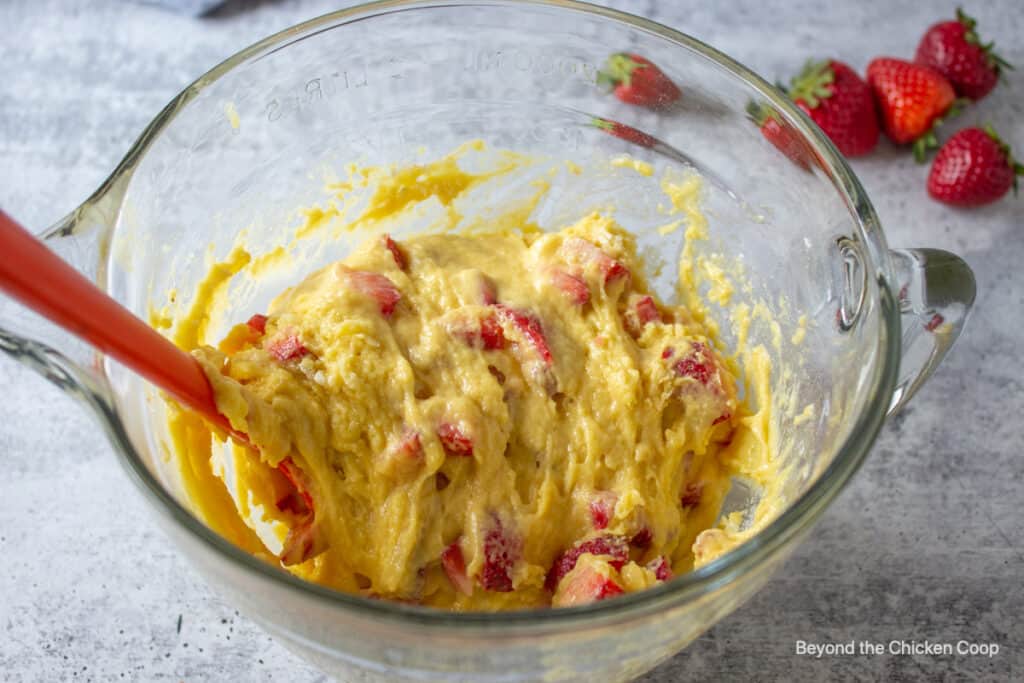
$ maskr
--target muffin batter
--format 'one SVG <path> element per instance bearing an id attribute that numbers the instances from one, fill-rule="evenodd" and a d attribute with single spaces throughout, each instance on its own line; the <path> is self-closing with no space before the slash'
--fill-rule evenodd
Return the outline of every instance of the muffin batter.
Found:
<path id="1" fill-rule="evenodd" d="M 737 519 L 717 519 L 732 476 L 767 470 L 765 417 L 737 399 L 736 363 L 724 357 L 696 304 L 666 306 L 648 289 L 633 237 L 604 213 L 594 213 L 556 233 L 530 229 L 468 234 L 427 234 L 399 240 L 377 233 L 343 261 L 327 266 L 276 298 L 267 312 L 234 327 L 216 350 L 205 345 L 194 351 L 213 385 L 218 406 L 238 431 L 248 434 L 252 447 L 231 444 L 232 456 L 222 461 L 199 450 L 206 429 L 178 429 L 178 452 L 192 450 L 201 508 L 219 520 L 233 506 L 250 530 L 228 529 L 235 541 L 305 579 L 364 595 L 460 610 L 494 610 L 582 604 L 649 587 L 709 561 L 742 540 Z M 414 174 L 423 187 L 449 188 L 446 207 L 461 191 L 446 181 L 456 169 L 449 158 Z M 370 209 L 391 201 L 390 214 L 406 208 L 398 194 L 369 202 Z M 686 205 L 690 227 L 700 229 L 699 214 Z M 202 472 L 204 460 L 232 491 Z M 220 281 L 238 270 L 230 267 L 211 273 Z"/>

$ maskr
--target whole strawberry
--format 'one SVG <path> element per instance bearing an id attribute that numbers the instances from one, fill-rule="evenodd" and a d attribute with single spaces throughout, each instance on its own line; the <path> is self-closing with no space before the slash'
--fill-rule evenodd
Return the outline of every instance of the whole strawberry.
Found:
<path id="1" fill-rule="evenodd" d="M 871 89 L 858 75 L 855 71 L 845 64 L 834 60 L 827 60 L 818 62 L 808 61 L 800 75 L 793 79 L 788 93 L 795 103 L 811 117 L 844 155 L 851 157 L 867 154 L 876 146 L 880 133 L 875 105 Z"/>
<path id="2" fill-rule="evenodd" d="M 1013 160 L 1010 149 L 989 125 L 984 128 L 966 128 L 953 135 L 942 147 L 937 154 L 928 177 L 927 188 L 930 195 L 937 200 L 956 206 L 976 206 L 994 202 L 1006 194 L 1012 186 L 1016 192 L 1016 176 L 1024 174 L 1024 167 Z"/>
<path id="3" fill-rule="evenodd" d="M 957 113 L 952 109 L 956 100 L 955 92 L 947 79 L 939 73 L 928 67 L 893 58 L 877 58 L 870 63 L 867 70 L 867 80 L 875 95 L 886 133 L 897 144 L 914 143 L 914 155 L 919 161 L 923 161 L 928 150 L 939 146 L 933 130 L 946 114 Z"/>
<path id="4" fill-rule="evenodd" d="M 754 101 L 748 101 L 746 108 L 748 117 L 760 130 L 763 136 L 774 146 L 793 162 L 805 170 L 810 170 L 809 157 L 809 152 L 799 133 L 792 129 L 788 123 L 784 123 L 780 115 L 769 104 L 760 104 Z"/>
<path id="5" fill-rule="evenodd" d="M 675 101 L 681 96 L 681 90 L 653 63 L 640 55 L 625 53 L 614 53 L 606 60 L 605 67 L 598 75 L 597 83 L 611 87 L 615 95 L 624 103 L 652 107 L 663 106 Z"/>
<path id="6" fill-rule="evenodd" d="M 613 136 L 645 148 L 652 148 L 658 145 L 658 140 L 650 135 L 632 127 L 615 121 L 594 117 L 589 124 Z"/>
<path id="7" fill-rule="evenodd" d="M 997 84 L 1002 69 L 1013 69 L 1010 65 L 992 50 L 993 44 L 983 44 L 975 31 L 976 21 L 958 8 L 956 12 L 957 20 L 938 23 L 929 28 L 922 38 L 916 53 L 915 62 L 933 69 L 944 75 L 951 83 L 958 95 L 977 101 L 987 95 Z"/>

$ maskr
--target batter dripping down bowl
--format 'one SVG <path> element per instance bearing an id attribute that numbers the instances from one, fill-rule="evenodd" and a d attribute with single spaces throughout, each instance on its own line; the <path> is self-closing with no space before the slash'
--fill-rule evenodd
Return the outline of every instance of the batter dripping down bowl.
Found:
<path id="1" fill-rule="evenodd" d="M 344 256 L 366 236 L 338 234 L 320 243 L 313 237 L 283 246 L 282 228 L 300 229 L 311 214 L 296 215 L 296 207 L 324 206 L 324 184 L 350 164 L 404 167 L 443 157 L 469 140 L 583 171 L 495 186 L 494 205 L 528 197 L 539 179 L 550 184 L 522 219 L 550 231 L 614 206 L 615 221 L 637 236 L 639 254 L 657 271 L 649 283 L 665 301 L 677 296 L 679 254 L 689 244 L 694 280 L 725 347 L 760 345 L 770 358 L 769 392 L 748 391 L 747 401 L 772 401 L 774 451 L 781 478 L 774 489 L 771 514 L 758 513 L 765 492 L 745 481 L 735 480 L 721 511 L 757 533 L 713 561 L 649 589 L 581 607 L 489 613 L 457 613 L 343 593 L 302 580 L 238 544 L 235 507 L 198 511 L 188 496 L 167 443 L 165 401 L 141 379 L 7 301 L 0 301 L 0 348 L 38 370 L 94 410 L 131 477 L 156 512 L 155 517 L 212 586 L 291 649 L 342 680 L 622 680 L 638 675 L 684 647 L 764 585 L 860 466 L 886 417 L 908 401 L 957 338 L 974 299 L 974 277 L 959 257 L 930 249 L 889 250 L 869 199 L 837 151 L 805 116 L 759 76 L 700 42 L 658 24 L 607 9 L 555 0 L 548 2 L 380 2 L 328 15 L 277 34 L 237 54 L 196 81 L 160 112 L 103 187 L 44 236 L 48 245 L 140 317 L 161 324 L 163 312 L 188 309 L 213 262 L 225 262 L 242 237 L 255 253 L 278 253 L 293 269 L 269 269 L 255 282 L 210 284 L 229 288 L 228 304 L 201 324 L 205 342 L 212 343 L 305 275 Z M 684 93 L 676 103 L 653 109 L 622 104 L 598 85 L 597 73 L 611 51 L 638 53 L 658 64 Z M 696 175 L 702 178 L 698 204 L 709 225 L 707 239 L 685 239 L 694 217 L 683 212 L 676 230 L 664 184 Z M 789 141 L 783 154 L 747 112 L 769 112 Z"/>

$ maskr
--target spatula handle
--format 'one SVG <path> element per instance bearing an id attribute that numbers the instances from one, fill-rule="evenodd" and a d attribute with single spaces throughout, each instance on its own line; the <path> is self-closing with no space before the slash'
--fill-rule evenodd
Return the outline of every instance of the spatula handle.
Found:
<path id="1" fill-rule="evenodd" d="M 217 410 L 211 387 L 197 360 L 180 349 L 138 318 L 51 251 L 0 209 L 0 290 L 139 374 L 190 408 L 199 412 L 219 426 L 230 431 L 226 420 Z"/>

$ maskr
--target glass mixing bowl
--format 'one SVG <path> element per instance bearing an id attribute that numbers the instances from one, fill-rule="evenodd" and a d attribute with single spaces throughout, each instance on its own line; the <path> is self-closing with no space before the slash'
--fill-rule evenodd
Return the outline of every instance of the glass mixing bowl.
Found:
<path id="1" fill-rule="evenodd" d="M 237 54 L 189 86 L 157 116 L 109 179 L 83 205 L 44 235 L 47 244 L 141 317 L 174 286 L 184 305 L 205 270 L 204 249 L 223 257 L 242 227 L 251 243 L 273 244 L 298 207 L 322 198 L 319 170 L 353 161 L 398 163 L 448 152 L 466 139 L 481 138 L 493 147 L 580 161 L 627 151 L 662 168 L 697 168 L 705 178 L 705 203 L 713 237 L 698 248 L 742 263 L 751 287 L 737 289 L 735 301 L 767 302 L 784 332 L 806 315 L 806 337 L 801 345 L 763 324 L 751 332 L 772 353 L 775 396 L 799 392 L 800 405 L 812 404 L 814 419 L 792 420 L 781 406 L 776 434 L 785 470 L 784 510 L 752 539 L 710 564 L 646 591 L 583 607 L 496 614 L 457 614 L 361 598 L 308 584 L 242 551 L 196 517 L 167 463 L 162 402 L 143 381 L 4 298 L 0 303 L 0 345 L 94 409 L 127 470 L 169 534 L 207 580 L 232 603 L 300 655 L 344 680 L 619 680 L 638 675 L 670 656 L 741 604 L 764 584 L 859 467 L 885 418 L 910 397 L 957 337 L 974 296 L 974 278 L 960 258 L 934 250 L 889 250 L 869 200 L 838 152 L 809 120 L 768 83 L 724 55 L 677 31 L 616 11 L 559 0 L 517 1 L 381 2 L 327 15 L 279 33 Z M 657 214 L 652 186 L 621 179 L 595 182 L 581 194 L 553 197 L 540 224 L 555 228 L 595 206 L 615 203 L 619 221 L 639 233 L 642 252 L 674 259 L 681 244 L 649 230 Z M 625 105 L 598 86 L 595 75 L 610 51 L 639 53 L 659 64 L 682 89 L 683 99 L 659 110 Z M 236 291 L 229 317 L 242 321 L 283 284 Z M 784 155 L 747 113 L 750 103 L 774 112 L 775 133 L 789 140 Z M 749 512 L 758 495 L 739 484 L 726 505 Z M 607 133 L 610 122 L 623 123 L 652 137 L 625 134 L 641 145 Z M 338 258 L 349 245 L 344 242 L 319 258 Z M 673 284 L 667 274 L 655 283 L 668 296 Z M 303 273 L 323 263 L 301 262 Z M 736 341 L 723 324 L 726 345 Z"/>

